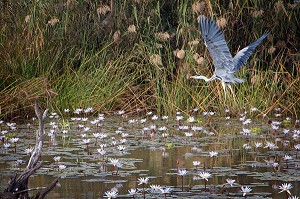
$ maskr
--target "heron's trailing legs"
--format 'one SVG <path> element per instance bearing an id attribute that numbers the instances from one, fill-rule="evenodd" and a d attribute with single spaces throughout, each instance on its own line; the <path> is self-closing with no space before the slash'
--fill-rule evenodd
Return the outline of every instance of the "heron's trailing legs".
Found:
<path id="1" fill-rule="evenodd" d="M 235 93 L 234 93 L 231 85 L 229 84 L 227 84 L 222 81 L 222 86 L 224 91 L 225 97 L 225 101 L 227 98 L 226 85 L 228 86 L 230 90 L 232 95 L 233 95 L 234 100 L 236 103 L 236 98 Z"/>
<path id="2" fill-rule="evenodd" d="M 232 94 L 234 94 L 232 87 L 229 83 L 228 86 L 230 89 Z"/>
<path id="3" fill-rule="evenodd" d="M 235 93 L 234 93 L 231 85 L 229 84 L 227 84 L 231 91 L 234 101 L 236 102 L 236 97 Z"/>
<path id="4" fill-rule="evenodd" d="M 225 97 L 225 102 L 227 98 L 226 88 L 226 85 L 222 80 L 222 86 L 224 91 Z"/>

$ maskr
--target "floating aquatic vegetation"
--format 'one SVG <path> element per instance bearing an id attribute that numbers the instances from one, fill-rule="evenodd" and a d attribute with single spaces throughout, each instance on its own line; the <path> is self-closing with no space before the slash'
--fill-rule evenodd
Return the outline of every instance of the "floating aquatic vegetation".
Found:
<path id="1" fill-rule="evenodd" d="M 193 116 L 185 116 L 180 112 L 173 116 L 160 116 L 150 113 L 136 117 L 124 117 L 125 112 L 121 111 L 112 118 L 103 116 L 89 117 L 91 112 L 85 109 L 73 111 L 77 119 L 67 118 L 62 119 L 58 114 L 51 113 L 51 123 L 46 124 L 46 132 L 51 134 L 50 139 L 45 141 L 45 148 L 41 158 L 44 162 L 43 168 L 37 171 L 37 175 L 42 173 L 45 179 L 58 175 L 62 178 L 61 187 L 56 190 L 64 188 L 75 193 L 73 186 L 85 186 L 85 190 L 103 196 L 117 184 L 122 182 L 122 187 L 116 188 L 119 197 L 138 196 L 143 196 L 165 197 L 173 195 L 179 198 L 191 198 L 197 195 L 204 197 L 224 197 L 228 196 L 236 197 L 240 196 L 266 198 L 284 193 L 296 195 L 295 189 L 288 189 L 289 182 L 294 187 L 298 186 L 300 162 L 299 157 L 299 129 L 293 125 L 296 121 L 292 119 L 285 123 L 278 118 L 268 125 L 264 121 L 246 118 L 256 110 L 251 108 L 250 113 L 243 113 L 241 119 L 219 118 L 214 111 L 199 113 L 193 111 Z M 33 122 L 28 129 L 28 120 L 23 125 L 1 123 L 1 129 L 1 173 L 7 180 L 12 171 L 21 171 L 24 164 L 28 159 L 28 155 L 32 150 L 34 135 L 31 131 L 37 126 Z M 14 143 L 8 140 L 18 137 L 16 154 L 13 148 Z M 272 188 L 272 182 L 277 182 L 277 190 Z M 11 128 L 18 130 L 10 137 Z M 150 178 L 152 184 L 150 188 L 146 187 Z M 71 183 L 70 187 L 64 186 L 66 182 Z M 74 114 L 70 111 L 65 114 Z M 249 193 L 247 187 L 252 189 Z M 183 185 L 188 185 L 185 190 Z M 143 185 L 141 189 L 136 188 Z M 101 188 L 97 185 L 101 184 Z M 128 190 L 132 190 L 129 194 Z"/>

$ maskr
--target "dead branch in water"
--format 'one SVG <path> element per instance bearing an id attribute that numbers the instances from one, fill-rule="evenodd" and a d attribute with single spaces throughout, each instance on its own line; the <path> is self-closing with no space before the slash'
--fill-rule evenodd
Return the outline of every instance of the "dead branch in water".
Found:
<path id="1" fill-rule="evenodd" d="M 41 160 L 39 163 L 40 156 L 41 158 L 43 144 L 44 140 L 44 126 L 48 111 L 48 109 L 47 109 L 42 113 L 37 102 L 36 101 L 34 107 L 39 123 L 39 128 L 36 135 L 36 144 L 28 163 L 27 166 L 23 172 L 18 178 L 16 173 L 11 179 L 7 187 L 4 192 L 0 194 L 0 198 L 25 198 L 25 199 L 29 198 L 42 199 L 55 187 L 57 182 L 58 182 L 59 178 L 57 178 L 47 187 L 38 192 L 35 197 L 29 197 L 28 192 L 32 189 L 28 189 L 28 183 L 29 177 L 33 174 L 41 167 L 43 162 Z"/>

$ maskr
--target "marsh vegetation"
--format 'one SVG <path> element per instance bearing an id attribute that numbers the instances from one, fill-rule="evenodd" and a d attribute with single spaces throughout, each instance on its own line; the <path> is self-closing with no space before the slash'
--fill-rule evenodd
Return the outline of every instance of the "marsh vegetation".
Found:
<path id="1" fill-rule="evenodd" d="M 29 114 L 34 100 L 39 99 L 49 108 L 58 111 L 66 108 L 91 107 L 100 112 L 110 113 L 117 110 L 126 110 L 133 113 L 137 107 L 147 111 L 154 110 L 161 114 L 173 114 L 178 110 L 185 111 L 197 107 L 204 111 L 211 109 L 222 110 L 229 108 L 235 113 L 243 113 L 243 106 L 256 107 L 262 112 L 266 114 L 281 106 L 283 113 L 296 116 L 299 112 L 299 31 L 299 3 L 291 1 L 262 1 L 258 0 L 234 1 L 151 1 L 92 1 L 78 0 L 56 1 L 34 0 L 17 2 L 13 1 L 4 1 L 0 3 L 1 14 L 0 21 L 1 26 L 0 43 L 1 53 L 0 66 L 0 96 L 1 116 L 23 116 Z M 259 47 L 239 74 L 246 82 L 234 88 L 236 96 L 224 102 L 220 82 L 205 83 L 189 80 L 189 76 L 199 73 L 209 76 L 213 73 L 213 65 L 201 38 L 198 20 L 199 15 L 204 15 L 215 19 L 222 30 L 233 54 L 255 40 L 266 31 L 271 32 L 263 45 Z"/>

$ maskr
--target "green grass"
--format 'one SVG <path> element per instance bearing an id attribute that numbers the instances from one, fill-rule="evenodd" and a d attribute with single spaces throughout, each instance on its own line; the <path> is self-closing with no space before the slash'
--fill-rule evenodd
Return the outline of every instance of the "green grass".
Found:
<path id="1" fill-rule="evenodd" d="M 265 2 L 256 0 L 234 1 L 230 4 L 223 1 L 203 1 L 197 11 L 196 0 L 184 1 L 128 1 L 110 1 L 114 8 L 105 15 L 98 14 L 102 5 L 94 1 L 84 1 L 50 2 L 45 0 L 33 1 L 18 2 L 8 1 L 1 3 L 0 32 L 0 117 L 24 116 L 31 113 L 33 101 L 38 100 L 53 111 L 60 111 L 66 108 L 92 107 L 99 112 L 111 112 L 122 109 L 134 114 L 137 108 L 144 110 L 154 110 L 161 114 L 170 114 L 179 110 L 189 114 L 190 109 L 197 108 L 204 111 L 231 109 L 233 113 L 241 113 L 253 107 L 257 107 L 261 113 L 270 113 L 279 106 L 286 115 L 298 116 L 300 108 L 299 77 L 299 34 L 297 35 L 299 24 L 300 5 L 293 5 L 274 0 Z M 254 53 L 238 75 L 246 80 L 244 84 L 234 86 L 235 96 L 231 96 L 225 101 L 220 81 L 214 81 L 209 83 L 187 79 L 191 75 L 198 73 L 208 76 L 213 74 L 213 66 L 210 56 L 202 41 L 197 20 L 200 13 L 215 19 L 225 18 L 227 23 L 222 29 L 233 55 L 268 30 L 272 33 L 267 39 Z M 193 59 L 196 52 L 206 60 L 200 65 Z M 176 49 L 185 51 L 184 59 L 180 59 L 173 54 Z M 156 34 L 168 32 L 170 38 L 165 40 L 158 38 Z M 162 65 L 151 61 L 153 55 L 161 57 Z M 137 31 L 132 33 L 127 30 L 130 25 L 135 25 Z M 199 39 L 199 44 L 195 45 L 190 43 Z M 272 46 L 276 49 L 272 54 L 270 50 Z M 262 11 L 257 17 L 255 11 Z"/>

